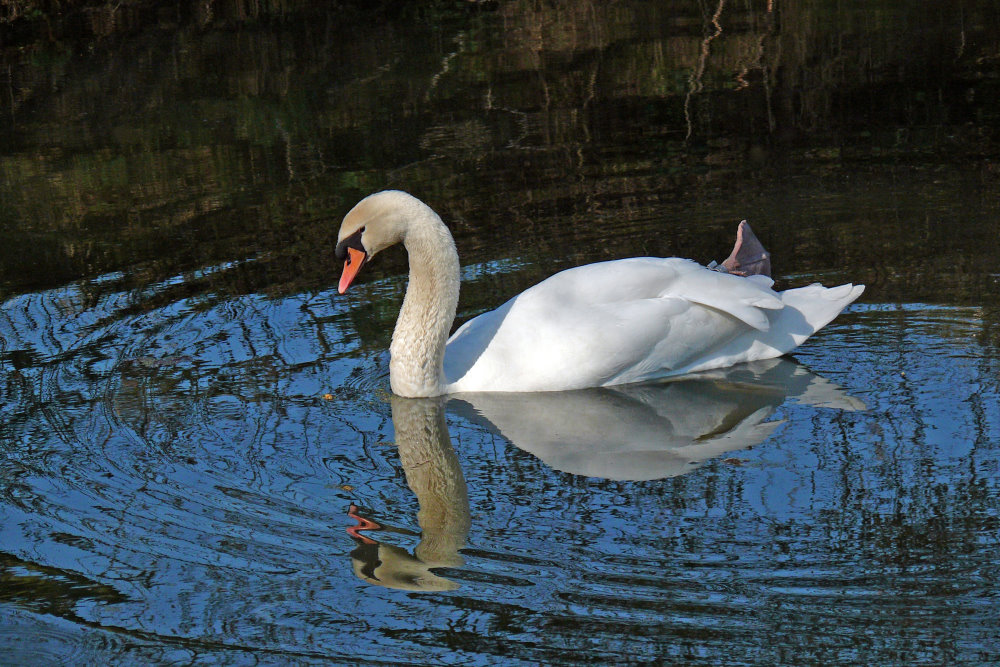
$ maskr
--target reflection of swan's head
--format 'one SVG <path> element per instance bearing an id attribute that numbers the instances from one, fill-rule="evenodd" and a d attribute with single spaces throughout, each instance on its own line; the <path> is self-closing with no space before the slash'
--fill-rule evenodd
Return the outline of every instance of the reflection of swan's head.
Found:
<path id="1" fill-rule="evenodd" d="M 390 544 L 374 542 L 370 544 L 361 544 L 351 552 L 352 568 L 357 577 L 371 584 L 401 590 L 424 591 L 444 591 L 453 590 L 459 587 L 457 583 L 433 573 L 430 569 L 439 564 L 427 563 L 412 555 L 404 549 Z"/>

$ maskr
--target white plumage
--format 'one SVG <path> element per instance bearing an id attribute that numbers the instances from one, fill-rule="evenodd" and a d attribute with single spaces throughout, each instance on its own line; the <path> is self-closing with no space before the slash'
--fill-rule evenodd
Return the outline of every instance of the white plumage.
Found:
<path id="1" fill-rule="evenodd" d="M 338 257 L 347 258 L 349 249 L 358 251 L 346 263 L 340 291 L 345 291 L 362 265 L 379 250 L 402 241 L 410 256 L 410 282 L 393 336 L 389 377 L 394 392 L 403 396 L 430 396 L 448 393 L 494 391 L 552 391 L 629 383 L 776 357 L 792 350 L 833 319 L 862 293 L 864 286 L 848 284 L 829 289 L 817 284 L 781 292 L 772 291 L 773 281 L 765 276 L 743 277 L 711 270 L 690 260 L 674 258 L 633 258 L 592 264 L 563 271 L 526 290 L 497 309 L 467 322 L 444 343 L 458 304 L 458 260 L 453 241 L 442 221 L 428 206 L 404 192 L 386 191 L 366 197 L 344 218 L 338 239 Z"/>

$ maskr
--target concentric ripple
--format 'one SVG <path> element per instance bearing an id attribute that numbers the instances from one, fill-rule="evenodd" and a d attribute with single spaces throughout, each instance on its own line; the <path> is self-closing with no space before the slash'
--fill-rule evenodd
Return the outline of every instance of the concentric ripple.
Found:
<path id="1" fill-rule="evenodd" d="M 323 660 L 463 663 L 501 660 L 509 664 L 659 663 L 665 660 L 711 664 L 727 654 L 749 662 L 855 663 L 890 660 L 929 665 L 996 654 L 1000 419 L 997 357 L 979 310 L 923 306 L 855 308 L 799 351 L 798 360 L 869 407 L 862 411 L 767 394 L 769 428 L 760 442 L 727 454 L 712 454 L 682 475 L 637 482 L 559 472 L 461 411 L 433 401 L 424 407 L 389 404 L 382 339 L 369 351 L 358 344 L 349 307 L 329 294 L 175 302 L 152 310 L 135 309 L 135 295 L 111 291 L 89 304 L 74 287 L 15 298 L 4 305 L 0 330 L 5 342 L 4 421 L 9 436 L 0 457 L 2 541 L 5 558 L 4 643 L 21 662 L 90 661 L 128 655 L 137 661 Z M 397 282 L 364 284 L 361 289 L 397 293 Z"/>

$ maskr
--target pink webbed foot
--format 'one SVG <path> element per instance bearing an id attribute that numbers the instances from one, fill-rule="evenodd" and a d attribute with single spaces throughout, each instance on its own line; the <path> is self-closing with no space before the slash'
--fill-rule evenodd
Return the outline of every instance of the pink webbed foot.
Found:
<path id="1" fill-rule="evenodd" d="M 733 250 L 729 257 L 720 264 L 730 273 L 741 276 L 762 275 L 770 277 L 771 273 L 770 256 L 753 232 L 748 222 L 744 220 L 739 223 L 736 242 Z"/>

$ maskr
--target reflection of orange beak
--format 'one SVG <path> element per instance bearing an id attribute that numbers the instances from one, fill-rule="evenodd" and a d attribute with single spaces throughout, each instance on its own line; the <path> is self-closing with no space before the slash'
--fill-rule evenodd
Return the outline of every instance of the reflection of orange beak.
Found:
<path id="1" fill-rule="evenodd" d="M 349 517 L 358 521 L 358 525 L 347 527 L 346 532 L 353 537 L 367 544 L 376 544 L 376 541 L 360 533 L 363 530 L 382 530 L 381 525 L 374 521 L 358 515 L 359 508 L 351 502 L 348 513 Z"/>
<path id="2" fill-rule="evenodd" d="M 356 277 L 367 257 L 365 252 L 351 247 L 347 248 L 348 254 L 348 258 L 345 263 L 338 289 L 340 294 L 344 293 Z"/>

